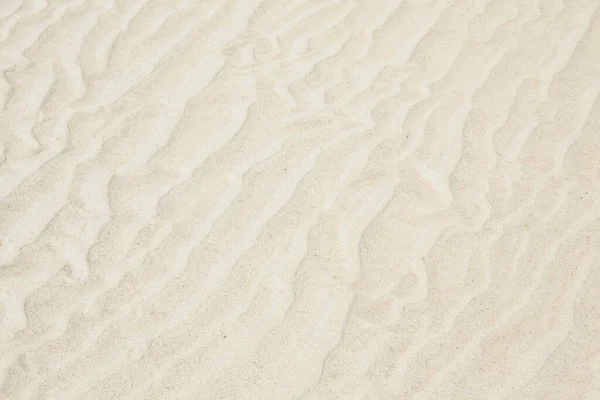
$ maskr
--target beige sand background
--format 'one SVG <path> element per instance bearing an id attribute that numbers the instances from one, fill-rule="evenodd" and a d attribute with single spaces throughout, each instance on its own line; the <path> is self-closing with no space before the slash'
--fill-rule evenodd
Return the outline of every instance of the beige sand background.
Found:
<path id="1" fill-rule="evenodd" d="M 600 0 L 3 0 L 0 11 L 0 399 L 466 399 L 600 399 Z"/>

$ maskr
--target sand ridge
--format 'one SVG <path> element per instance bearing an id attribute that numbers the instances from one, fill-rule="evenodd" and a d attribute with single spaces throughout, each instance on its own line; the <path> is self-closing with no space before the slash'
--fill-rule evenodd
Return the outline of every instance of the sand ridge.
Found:
<path id="1" fill-rule="evenodd" d="M 0 399 L 600 399 L 600 3 L 596 0 L 12 0 L 0 4 Z"/>

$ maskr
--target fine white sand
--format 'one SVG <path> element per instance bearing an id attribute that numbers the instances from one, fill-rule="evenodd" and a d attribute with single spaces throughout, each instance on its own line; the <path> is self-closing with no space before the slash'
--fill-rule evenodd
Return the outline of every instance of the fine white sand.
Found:
<path id="1" fill-rule="evenodd" d="M 512 399 L 600 400 L 600 0 L 3 0 L 0 6 L 0 399 L 255 399 L 259 400 L 320 399 Z"/>

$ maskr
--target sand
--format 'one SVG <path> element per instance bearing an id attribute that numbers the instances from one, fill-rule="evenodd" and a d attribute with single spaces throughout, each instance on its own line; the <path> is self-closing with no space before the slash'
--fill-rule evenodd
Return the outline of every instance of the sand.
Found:
<path id="1" fill-rule="evenodd" d="M 4 0 L 0 4 L 0 399 L 275 399 L 465 399 L 600 399 L 600 1 L 590 0 Z"/>

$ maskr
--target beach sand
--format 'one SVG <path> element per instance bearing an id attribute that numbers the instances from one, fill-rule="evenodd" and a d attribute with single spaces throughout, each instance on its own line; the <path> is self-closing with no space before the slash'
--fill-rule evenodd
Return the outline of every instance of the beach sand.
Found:
<path id="1" fill-rule="evenodd" d="M 305 399 L 458 399 L 599 400 L 600 392 L 600 1 L 594 0 L 4 0 L 0 5 L 0 400 L 31 399 Z"/>

